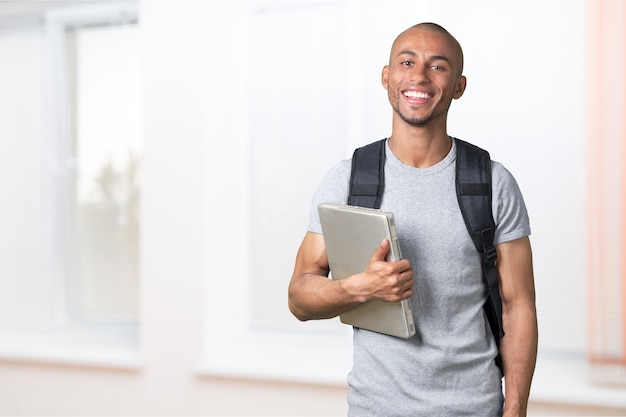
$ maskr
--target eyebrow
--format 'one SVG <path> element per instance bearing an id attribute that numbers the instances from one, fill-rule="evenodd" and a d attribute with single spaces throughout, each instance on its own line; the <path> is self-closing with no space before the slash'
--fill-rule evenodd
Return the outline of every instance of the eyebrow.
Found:
<path id="1" fill-rule="evenodd" d="M 442 60 L 450 64 L 451 64 L 450 60 L 448 57 L 441 55 L 433 55 L 428 58 L 431 60 Z M 403 50 L 397 54 L 397 56 L 404 55 L 417 56 L 417 53 L 411 50 Z"/>

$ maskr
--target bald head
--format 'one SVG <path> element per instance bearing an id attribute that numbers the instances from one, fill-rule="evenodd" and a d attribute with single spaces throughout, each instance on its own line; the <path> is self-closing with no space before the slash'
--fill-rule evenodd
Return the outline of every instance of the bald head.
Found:
<path id="1" fill-rule="evenodd" d="M 392 56 L 395 56 L 395 51 L 399 42 L 416 31 L 421 31 L 421 30 L 443 34 L 448 40 L 456 53 L 456 58 L 458 74 L 461 75 L 463 71 L 464 61 L 463 52 L 460 43 L 443 27 L 437 24 L 429 22 L 423 22 L 425 23 L 420 23 L 413 26 L 400 33 L 393 43 L 390 56 L 390 64 Z"/>

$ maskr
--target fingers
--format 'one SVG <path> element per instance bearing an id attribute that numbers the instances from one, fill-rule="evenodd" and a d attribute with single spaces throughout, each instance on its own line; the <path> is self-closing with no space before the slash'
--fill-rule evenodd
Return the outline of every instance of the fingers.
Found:
<path id="1" fill-rule="evenodd" d="M 413 273 L 412 269 L 408 268 L 410 269 L 404 271 L 400 276 L 397 286 L 398 289 L 396 293 L 398 301 L 404 299 L 411 297 L 413 293 L 414 284 Z"/>
<path id="2" fill-rule="evenodd" d="M 403 267 L 399 269 L 395 269 L 387 275 L 381 276 L 381 293 L 386 301 L 397 301 L 408 298 L 412 295 L 414 283 L 413 272 L 409 264 L 408 268 Z M 396 263 L 397 266 L 400 263 Z"/>

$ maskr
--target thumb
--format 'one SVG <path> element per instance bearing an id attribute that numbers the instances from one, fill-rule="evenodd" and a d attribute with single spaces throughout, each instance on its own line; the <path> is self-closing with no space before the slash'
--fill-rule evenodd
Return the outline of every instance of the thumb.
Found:
<path id="1" fill-rule="evenodd" d="M 390 244 L 388 239 L 384 238 L 379 247 L 375 251 L 370 259 L 370 261 L 385 261 L 386 258 L 390 248 Z"/>

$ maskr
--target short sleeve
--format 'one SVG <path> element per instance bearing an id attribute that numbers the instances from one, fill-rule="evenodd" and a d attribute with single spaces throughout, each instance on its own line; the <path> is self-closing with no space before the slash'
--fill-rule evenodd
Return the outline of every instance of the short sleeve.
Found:
<path id="1" fill-rule="evenodd" d="M 494 219 L 496 224 L 496 231 L 494 242 L 496 244 L 502 243 L 530 235 L 531 231 L 528 213 L 521 191 L 513 175 L 501 164 L 497 162 L 492 162 L 492 202 Z"/>
<path id="2" fill-rule="evenodd" d="M 319 204 L 324 203 L 343 204 L 347 204 L 349 183 L 351 168 L 351 159 L 343 160 L 328 171 L 322 180 L 312 200 L 308 230 L 314 233 L 320 233 L 322 232 L 317 208 Z"/>

